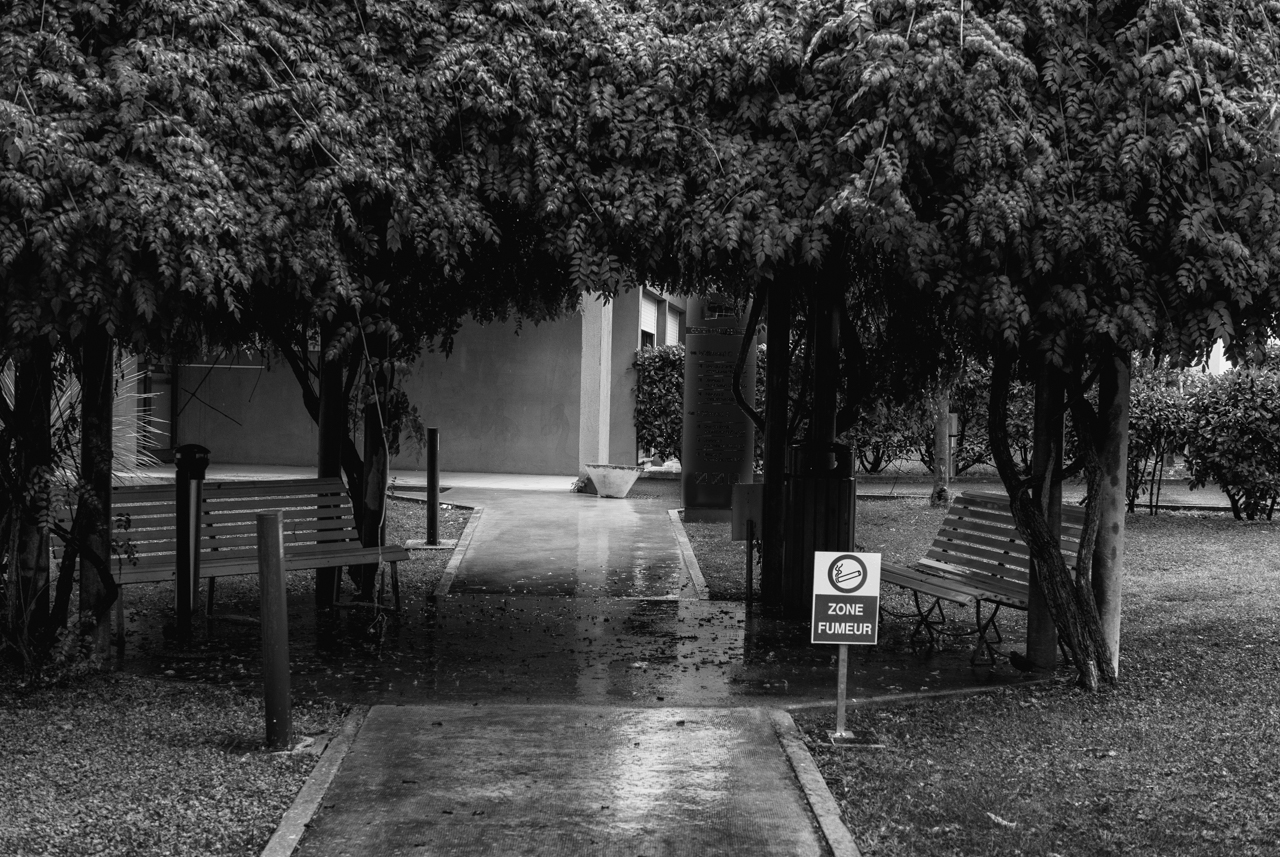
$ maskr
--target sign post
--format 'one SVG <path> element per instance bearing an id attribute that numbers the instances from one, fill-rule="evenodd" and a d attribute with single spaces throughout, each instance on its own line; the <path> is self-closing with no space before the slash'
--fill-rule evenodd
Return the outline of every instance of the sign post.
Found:
<path id="1" fill-rule="evenodd" d="M 814 586 L 811 642 L 817 644 L 839 644 L 837 692 L 836 730 L 832 735 L 833 743 L 849 737 L 845 728 L 848 652 L 848 645 L 875 645 L 878 637 L 879 596 L 881 555 L 869 553 L 830 552 L 816 551 L 814 555 Z"/>

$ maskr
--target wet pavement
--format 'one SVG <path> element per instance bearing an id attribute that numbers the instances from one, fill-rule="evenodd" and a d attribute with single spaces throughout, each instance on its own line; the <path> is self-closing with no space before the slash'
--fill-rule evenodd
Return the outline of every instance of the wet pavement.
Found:
<path id="1" fill-rule="evenodd" d="M 667 510 L 672 503 L 658 499 L 608 500 L 580 493 L 452 487 L 446 497 L 450 504 L 483 507 L 483 512 L 450 592 L 549 595 L 584 597 L 610 596 L 643 598 L 678 597 L 686 576 Z M 403 490 L 398 494 L 409 497 L 426 496 Z"/>
<path id="2" fill-rule="evenodd" d="M 450 489 L 447 502 L 484 507 L 447 597 L 405 586 L 401 615 L 360 608 L 336 612 L 316 611 L 308 597 L 294 597 L 289 606 L 290 665 L 293 695 L 375 705 L 488 701 L 647 706 L 786 706 L 834 701 L 836 647 L 810 645 L 808 625 L 749 613 L 743 603 L 698 600 L 680 558 L 662 487 L 636 499 L 610 500 L 570 492 L 458 487 Z M 216 616 L 197 629 L 198 646 L 184 653 L 168 643 L 157 623 L 134 622 L 126 668 L 178 678 L 260 688 L 261 650 L 256 628 L 234 617 Z M 905 638 L 909 622 L 884 622 L 879 646 L 850 647 L 849 697 L 863 699 L 1021 680 L 1006 664 L 976 676 L 962 647 L 921 658 Z"/>
<path id="3" fill-rule="evenodd" d="M 809 645 L 807 626 L 747 615 L 741 603 L 680 599 L 579 598 L 469 594 L 441 598 L 405 593 L 406 613 L 398 618 L 364 609 L 319 615 L 301 598 L 289 609 L 291 680 L 294 697 L 331 699 L 364 704 L 425 704 L 441 702 L 579 702 L 585 704 L 637 706 L 790 706 L 835 700 L 835 647 Z M 979 677 L 968 666 L 968 651 L 961 649 L 920 657 L 904 639 L 905 624 L 885 625 L 880 646 L 850 648 L 849 695 L 861 700 L 1019 680 L 1006 666 Z M 182 679 L 234 684 L 255 692 L 261 685 L 261 650 L 257 630 L 228 617 L 209 620 L 197 648 L 185 653 L 172 648 L 158 633 L 141 631 L 130 641 L 130 669 Z"/>
<path id="4" fill-rule="evenodd" d="M 759 709 L 662 708 L 638 710 L 573 705 L 527 706 L 380 706 L 371 711 L 327 793 L 323 809 L 312 822 L 297 853 L 317 857 L 414 854 L 481 855 L 690 855 L 735 855 L 807 857 L 828 853 L 800 789 L 783 787 L 793 776 L 768 715 Z"/>

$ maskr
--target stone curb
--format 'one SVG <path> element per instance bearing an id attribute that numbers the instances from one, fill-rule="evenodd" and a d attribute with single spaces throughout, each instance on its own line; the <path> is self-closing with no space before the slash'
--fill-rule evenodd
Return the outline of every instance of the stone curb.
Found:
<path id="1" fill-rule="evenodd" d="M 862 857 L 851 834 L 841 818 L 839 809 L 799 732 L 790 714 L 782 710 L 772 710 L 769 715 L 778 739 L 787 757 L 833 857 Z"/>
<path id="2" fill-rule="evenodd" d="M 680 509 L 667 510 L 672 523 L 674 533 L 683 563 L 689 575 L 694 590 L 699 600 L 709 600 L 709 591 L 689 539 L 680 519 Z"/>
<path id="3" fill-rule="evenodd" d="M 873 707 L 881 705 L 893 705 L 947 698 L 957 696 L 976 695 L 993 692 L 1004 689 L 1014 689 L 1054 682 L 1052 675 L 1047 677 L 996 685 L 967 687 L 894 694 L 858 699 L 846 699 L 846 705 L 851 708 Z M 794 704 L 785 706 L 787 711 L 800 711 L 825 708 L 834 710 L 836 703 L 834 699 L 820 701 Z"/>
<path id="4" fill-rule="evenodd" d="M 284 815 L 279 825 L 261 853 L 261 857 L 290 857 L 293 853 L 320 805 L 326 792 L 370 709 L 367 705 L 357 705 L 349 713 L 337 735 L 324 750 L 307 780 Z"/>
<path id="5" fill-rule="evenodd" d="M 447 596 L 450 589 L 457 576 L 462 561 L 468 549 L 482 515 L 483 507 L 475 506 L 472 510 L 468 523 L 460 536 L 444 572 L 433 593 L 437 597 Z"/>

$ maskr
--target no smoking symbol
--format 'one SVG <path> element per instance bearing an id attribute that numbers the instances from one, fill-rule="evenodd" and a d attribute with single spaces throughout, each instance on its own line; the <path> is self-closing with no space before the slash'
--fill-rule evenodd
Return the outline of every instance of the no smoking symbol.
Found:
<path id="1" fill-rule="evenodd" d="M 868 570 L 864 562 L 854 554 L 844 554 L 836 557 L 830 564 L 827 575 L 829 583 L 837 591 L 844 594 L 849 594 L 857 591 L 866 583 L 868 576 Z"/>

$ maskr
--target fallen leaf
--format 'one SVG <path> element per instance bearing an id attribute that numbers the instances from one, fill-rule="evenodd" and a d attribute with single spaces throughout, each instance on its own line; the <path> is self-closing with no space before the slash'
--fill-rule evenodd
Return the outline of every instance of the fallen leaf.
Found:
<path id="1" fill-rule="evenodd" d="M 986 812 L 987 816 L 994 822 L 1000 826 L 1011 830 L 1017 826 L 1017 822 L 1012 822 L 1004 819 L 990 812 Z"/>

